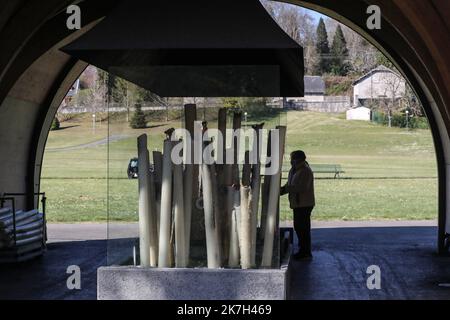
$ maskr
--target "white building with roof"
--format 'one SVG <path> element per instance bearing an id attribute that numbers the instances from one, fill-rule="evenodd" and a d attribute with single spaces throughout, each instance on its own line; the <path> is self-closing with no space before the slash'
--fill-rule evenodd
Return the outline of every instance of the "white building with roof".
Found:
<path id="1" fill-rule="evenodd" d="M 323 102 L 325 95 L 325 83 L 321 76 L 304 76 L 304 84 L 305 90 L 304 97 L 293 97 L 287 98 L 287 101 L 296 102 L 306 101 L 307 102 Z"/>
<path id="2" fill-rule="evenodd" d="M 304 86 L 305 90 L 304 93 L 304 97 L 287 97 L 285 102 L 289 105 L 294 105 L 303 103 L 308 102 L 323 102 L 325 98 L 325 83 L 321 76 L 304 76 Z M 271 105 L 278 105 L 283 106 L 283 98 L 278 97 L 273 99 Z"/>
<path id="3" fill-rule="evenodd" d="M 401 75 L 386 67 L 381 65 L 382 66 L 377 67 L 358 79 L 353 84 L 353 106 L 356 107 L 369 105 L 372 101 L 385 99 L 398 100 L 404 96 L 406 88 L 406 83 L 404 79 Z"/>

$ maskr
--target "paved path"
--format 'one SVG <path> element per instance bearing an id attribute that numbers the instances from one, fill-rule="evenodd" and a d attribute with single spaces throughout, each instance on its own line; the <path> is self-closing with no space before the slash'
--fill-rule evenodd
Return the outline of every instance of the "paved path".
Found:
<path id="1" fill-rule="evenodd" d="M 112 223 L 108 227 L 106 223 L 92 223 L 62 224 L 48 224 L 49 242 L 71 241 L 86 240 L 98 240 L 110 238 L 120 238 L 133 237 L 138 234 L 138 225 L 135 223 Z M 431 220 L 403 221 L 389 221 L 312 221 L 312 229 L 343 228 L 358 228 L 393 227 L 432 227 L 437 226 L 437 221 Z M 283 222 L 279 224 L 283 227 L 292 226 L 292 222 Z"/>
<path id="2" fill-rule="evenodd" d="M 450 258 L 438 257 L 435 253 L 437 232 L 434 221 L 408 222 L 322 222 L 314 223 L 313 238 L 314 248 L 314 260 L 307 262 L 293 262 L 292 290 L 290 298 L 295 299 L 450 299 L 450 288 L 438 285 L 450 282 Z M 96 268 L 106 264 L 107 244 L 105 240 L 108 231 L 111 238 L 120 238 L 132 236 L 137 232 L 136 224 L 118 224 L 107 228 L 106 224 L 62 224 L 49 224 L 49 241 L 47 253 L 42 257 L 25 264 L 10 266 L 0 266 L 0 299 L 96 299 Z M 70 265 L 79 265 L 82 271 L 82 291 L 69 291 L 66 286 L 66 268 Z M 379 265 L 382 275 L 381 290 L 368 290 L 366 286 L 366 268 L 370 265 Z"/>
<path id="3" fill-rule="evenodd" d="M 67 151 L 76 150 L 95 147 L 98 146 L 108 144 L 108 143 L 123 140 L 128 138 L 131 136 L 125 135 L 111 135 L 109 137 L 92 142 L 79 145 L 73 146 L 54 148 L 46 148 L 45 151 L 48 152 L 52 152 Z"/>

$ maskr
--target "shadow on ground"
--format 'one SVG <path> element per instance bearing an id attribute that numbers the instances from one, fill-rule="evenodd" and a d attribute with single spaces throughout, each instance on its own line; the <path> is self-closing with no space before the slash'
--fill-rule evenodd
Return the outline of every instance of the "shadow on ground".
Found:
<path id="1" fill-rule="evenodd" d="M 450 288 L 438 286 L 442 283 L 450 283 L 450 258 L 436 256 L 436 239 L 437 229 L 433 227 L 374 227 L 370 228 L 340 228 L 314 229 L 312 234 L 314 246 L 314 259 L 309 262 L 293 262 L 293 270 L 291 299 L 450 299 Z M 106 264 L 106 240 L 90 240 L 86 241 L 56 242 L 48 244 L 48 250 L 44 256 L 27 263 L 0 266 L 0 299 L 96 299 L 96 271 L 99 266 Z M 66 284 L 68 276 L 66 270 L 69 265 L 79 265 L 82 273 L 82 290 L 68 291 Z M 378 265 L 381 269 L 381 290 L 368 290 L 366 284 L 367 277 L 366 270 L 369 265 Z"/>
<path id="2" fill-rule="evenodd" d="M 437 228 L 433 227 L 383 227 L 379 228 L 348 228 L 314 229 L 312 233 L 314 259 L 310 261 L 293 262 L 293 270 L 291 299 L 334 299 L 341 300 L 392 299 L 450 299 L 450 288 L 438 286 L 443 283 L 450 283 L 450 257 L 440 257 L 436 254 Z M 369 276 L 366 272 L 369 265 L 378 265 L 381 270 L 381 290 L 369 290 L 366 283 Z"/>
<path id="3" fill-rule="evenodd" d="M 87 241 L 57 242 L 48 244 L 47 251 L 43 256 L 28 262 L 11 265 L 0 265 L 0 299 L 65 299 L 69 300 L 76 299 L 96 299 L 97 282 L 96 275 L 97 268 L 106 264 L 106 240 L 91 240 Z M 81 290 L 69 290 L 66 283 L 70 274 L 65 273 L 69 265 L 76 265 L 80 267 L 81 273 Z"/>

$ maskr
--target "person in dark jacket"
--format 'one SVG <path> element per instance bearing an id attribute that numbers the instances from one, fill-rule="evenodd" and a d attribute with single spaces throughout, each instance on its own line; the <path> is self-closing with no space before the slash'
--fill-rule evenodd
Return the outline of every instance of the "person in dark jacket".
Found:
<path id="1" fill-rule="evenodd" d="M 288 194 L 290 206 L 294 214 L 294 228 L 298 236 L 300 249 L 294 256 L 295 259 L 303 259 L 312 258 L 311 247 L 311 214 L 315 205 L 314 184 L 314 178 L 313 173 L 306 159 L 305 152 L 298 150 L 291 153 L 291 167 L 286 185 L 281 188 L 281 195 Z"/>

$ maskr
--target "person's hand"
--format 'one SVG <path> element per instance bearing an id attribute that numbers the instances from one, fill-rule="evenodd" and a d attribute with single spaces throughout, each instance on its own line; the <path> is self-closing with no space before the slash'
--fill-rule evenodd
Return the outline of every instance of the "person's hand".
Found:
<path id="1" fill-rule="evenodd" d="M 287 193 L 286 186 L 282 186 L 280 189 L 280 195 L 285 195 Z"/>
<path id="2" fill-rule="evenodd" d="M 239 190 L 240 188 L 240 184 L 232 184 L 232 188 L 236 189 L 234 190 Z"/>

